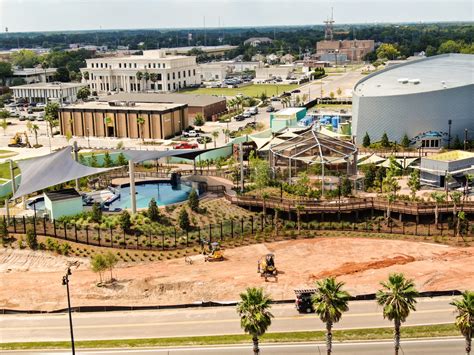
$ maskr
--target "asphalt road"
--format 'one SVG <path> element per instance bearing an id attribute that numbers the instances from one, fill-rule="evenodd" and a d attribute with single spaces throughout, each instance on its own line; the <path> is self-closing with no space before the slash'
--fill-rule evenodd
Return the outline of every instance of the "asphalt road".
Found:
<path id="1" fill-rule="evenodd" d="M 252 354 L 252 349 L 251 345 L 237 345 L 235 346 L 203 347 L 173 348 L 135 349 L 126 349 L 122 350 L 116 349 L 92 350 L 86 350 L 76 351 L 76 354 L 93 355 L 130 354 L 136 355 L 165 354 L 181 355 L 190 354 L 223 354 L 227 355 Z M 402 350 L 399 354 L 410 355 L 448 355 L 463 354 L 464 342 L 462 338 L 449 338 L 444 339 L 402 340 Z M 367 355 L 376 355 L 389 354 L 393 352 L 393 342 L 389 341 L 378 341 L 376 342 L 367 342 L 335 343 L 333 346 L 333 355 L 341 354 L 352 355 L 362 354 Z M 306 343 L 302 344 L 292 343 L 294 344 L 275 344 L 261 345 L 261 354 L 287 355 L 288 354 L 325 354 L 325 344 L 319 343 L 310 344 Z M 70 351 L 32 351 L 4 352 L 4 354 L 10 354 L 35 355 L 39 354 L 48 355 L 70 354 Z"/>
<path id="2" fill-rule="evenodd" d="M 88 340 L 169 337 L 229 334 L 242 334 L 239 321 L 234 307 L 197 308 L 148 311 L 80 313 L 73 314 L 74 331 L 76 340 Z M 0 342 L 33 341 L 57 341 L 70 339 L 67 314 L 48 314 L 46 315 L 3 315 L 0 319 Z M 388 327 L 393 326 L 389 321 L 383 319 L 381 309 L 374 301 L 358 301 L 350 303 L 350 311 L 344 314 L 340 322 L 335 325 L 335 329 L 346 329 L 378 327 Z M 325 325 L 313 314 L 298 314 L 292 304 L 273 305 L 272 312 L 275 316 L 269 332 L 325 330 Z M 406 325 L 422 325 L 454 322 L 455 315 L 449 303 L 452 299 L 447 297 L 432 299 L 420 299 L 417 306 L 417 311 L 412 313 L 407 320 Z"/>

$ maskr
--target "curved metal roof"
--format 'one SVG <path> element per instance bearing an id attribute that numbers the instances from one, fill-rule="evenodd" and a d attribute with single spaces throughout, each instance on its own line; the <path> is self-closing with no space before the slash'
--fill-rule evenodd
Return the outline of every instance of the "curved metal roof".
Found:
<path id="1" fill-rule="evenodd" d="M 358 82 L 354 88 L 354 94 L 358 96 L 363 97 L 402 95 L 450 89 L 463 86 L 474 85 L 474 55 L 466 54 L 445 54 L 411 61 L 389 67 L 375 73 L 369 75 Z"/>

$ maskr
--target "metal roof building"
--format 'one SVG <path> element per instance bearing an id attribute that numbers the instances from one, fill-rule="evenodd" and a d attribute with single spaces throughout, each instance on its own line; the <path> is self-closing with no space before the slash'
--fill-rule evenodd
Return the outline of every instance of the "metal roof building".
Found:
<path id="1" fill-rule="evenodd" d="M 474 55 L 462 54 L 445 54 L 414 61 L 411 61 L 385 69 L 367 76 L 361 80 L 355 85 L 353 93 L 353 133 L 356 137 L 356 142 L 361 145 L 363 137 L 367 131 L 372 141 L 378 141 L 385 131 L 391 140 L 400 141 L 405 134 L 416 143 L 428 147 L 436 148 L 440 145 L 446 144 L 450 137 L 458 136 L 462 140 L 465 129 L 474 130 Z M 445 138 L 441 140 L 425 138 L 424 132 L 438 132 Z"/>

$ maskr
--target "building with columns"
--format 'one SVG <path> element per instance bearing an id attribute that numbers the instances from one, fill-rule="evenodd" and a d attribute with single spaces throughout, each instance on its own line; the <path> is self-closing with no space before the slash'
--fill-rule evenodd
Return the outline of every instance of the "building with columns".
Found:
<path id="1" fill-rule="evenodd" d="M 163 92 L 178 91 L 183 88 L 191 86 L 200 85 L 201 80 L 196 61 L 196 57 L 179 55 L 167 54 L 165 50 L 151 50 L 147 51 L 143 51 L 143 55 L 134 55 L 123 57 L 114 57 L 86 59 L 87 67 L 81 69 L 83 76 L 83 82 L 89 85 L 90 89 L 98 93 L 117 92 Z"/>
<path id="2" fill-rule="evenodd" d="M 77 99 L 77 94 L 80 89 L 87 85 L 80 83 L 75 83 L 71 82 L 67 83 L 59 82 L 49 82 L 47 83 L 35 83 L 9 87 L 13 93 L 13 97 L 17 100 L 22 98 L 29 102 L 42 103 L 47 103 L 50 101 L 56 101 L 62 103 L 74 103 Z"/>

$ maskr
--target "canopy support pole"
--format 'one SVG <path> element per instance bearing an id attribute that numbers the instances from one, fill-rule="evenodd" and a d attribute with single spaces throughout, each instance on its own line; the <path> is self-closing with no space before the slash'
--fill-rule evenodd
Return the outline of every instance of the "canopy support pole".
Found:
<path id="1" fill-rule="evenodd" d="M 244 190 L 244 178 L 243 159 L 243 146 L 242 142 L 240 142 L 239 147 L 240 169 L 240 179 L 241 191 L 243 194 Z"/>
<path id="2" fill-rule="evenodd" d="M 73 146 L 74 158 L 77 163 L 78 161 L 78 150 L 79 152 L 77 141 L 75 141 L 73 142 Z M 75 179 L 75 187 L 78 192 L 80 190 L 79 179 Z"/>
<path id="3" fill-rule="evenodd" d="M 135 184 L 134 167 L 134 163 L 132 159 L 130 159 L 129 162 L 129 167 L 130 187 L 130 198 L 131 204 L 132 214 L 136 214 L 136 193 Z"/>
<path id="4" fill-rule="evenodd" d="M 14 170 L 13 162 L 10 158 L 9 162 L 10 174 L 11 178 L 12 192 L 13 196 L 16 192 L 16 186 Z"/>

